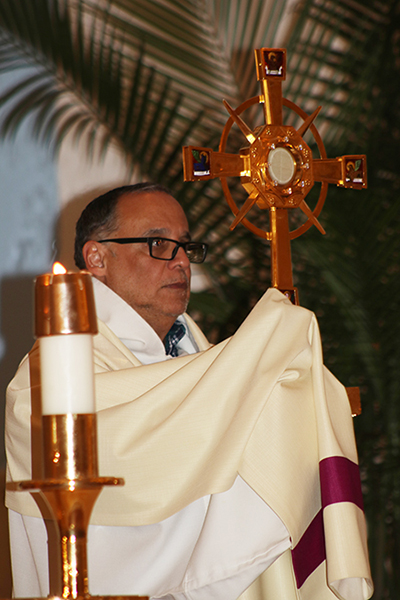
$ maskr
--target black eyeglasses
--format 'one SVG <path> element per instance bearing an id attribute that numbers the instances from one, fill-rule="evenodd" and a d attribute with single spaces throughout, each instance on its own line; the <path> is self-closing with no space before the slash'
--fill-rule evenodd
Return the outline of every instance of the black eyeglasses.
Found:
<path id="1" fill-rule="evenodd" d="M 140 238 L 116 238 L 101 240 L 97 240 L 101 243 L 112 242 L 120 244 L 143 243 L 147 243 L 148 244 L 150 256 L 155 259 L 169 261 L 174 259 L 177 253 L 179 248 L 183 248 L 190 262 L 193 263 L 200 264 L 205 260 L 209 244 L 196 242 L 183 242 L 161 237 L 142 237 Z"/>

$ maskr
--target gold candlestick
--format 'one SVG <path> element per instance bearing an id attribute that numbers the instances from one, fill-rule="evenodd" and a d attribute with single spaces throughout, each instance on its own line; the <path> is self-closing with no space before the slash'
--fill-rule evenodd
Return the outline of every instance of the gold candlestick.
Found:
<path id="1" fill-rule="evenodd" d="M 123 479 L 114 477 L 98 477 L 96 418 L 94 411 L 94 399 L 83 400 L 84 407 L 93 405 L 93 412 L 78 412 L 81 403 L 68 397 L 68 390 L 61 389 L 58 398 L 46 398 L 47 414 L 42 415 L 43 449 L 43 467 L 44 479 L 7 483 L 8 490 L 39 492 L 39 497 L 44 499 L 57 526 L 58 532 L 58 548 L 49 548 L 49 557 L 55 552 L 59 554 L 61 569 L 59 580 L 50 578 L 50 597 L 65 599 L 90 598 L 87 562 L 87 532 L 93 507 L 103 487 L 109 485 L 123 485 Z M 98 332 L 91 276 L 88 272 L 75 273 L 48 274 L 38 277 L 36 283 L 35 334 L 37 338 L 55 337 L 51 349 L 57 351 L 71 351 L 71 346 L 64 336 L 88 334 L 92 336 Z M 41 361 L 42 387 L 42 413 L 44 389 L 51 390 L 54 385 L 54 373 Z M 57 374 L 68 383 L 76 376 L 74 372 L 63 373 L 64 365 Z M 79 338 L 77 348 L 81 353 L 87 350 L 87 340 Z M 117 597 L 135 600 L 149 600 L 143 596 Z M 63 412 L 64 405 L 76 407 L 76 412 Z M 85 376 L 85 390 L 91 388 L 90 379 Z M 93 358 L 91 353 L 91 369 L 93 375 Z"/>

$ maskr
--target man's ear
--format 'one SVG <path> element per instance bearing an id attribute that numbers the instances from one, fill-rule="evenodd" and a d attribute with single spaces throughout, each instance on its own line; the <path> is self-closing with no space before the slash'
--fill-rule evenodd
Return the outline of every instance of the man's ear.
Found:
<path id="1" fill-rule="evenodd" d="M 86 269 L 99 279 L 103 279 L 106 273 L 105 272 L 104 249 L 101 244 L 95 241 L 91 240 L 86 242 L 82 249 L 82 254 L 86 265 Z"/>

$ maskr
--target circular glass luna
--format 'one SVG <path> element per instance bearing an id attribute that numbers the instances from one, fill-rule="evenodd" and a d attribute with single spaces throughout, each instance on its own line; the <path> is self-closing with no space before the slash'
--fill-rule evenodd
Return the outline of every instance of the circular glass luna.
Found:
<path id="1" fill-rule="evenodd" d="M 280 185 L 285 185 L 291 181 L 295 172 L 295 162 L 290 151 L 282 147 L 278 147 L 271 150 L 268 155 L 268 170 L 272 180 L 277 182 Z"/>

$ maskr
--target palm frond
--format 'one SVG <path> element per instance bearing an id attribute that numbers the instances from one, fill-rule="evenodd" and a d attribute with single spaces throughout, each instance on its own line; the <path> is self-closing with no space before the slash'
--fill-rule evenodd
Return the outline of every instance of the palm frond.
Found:
<path id="1" fill-rule="evenodd" d="M 142 71 L 147 72 L 153 68 L 157 75 L 158 85 L 153 88 L 153 98 L 160 94 L 160 80 L 169 80 L 175 92 L 183 95 L 179 118 L 192 121 L 206 107 L 207 116 L 199 127 L 198 136 L 207 139 L 209 129 L 225 122 L 227 118 L 220 99 L 226 97 L 238 104 L 248 92 L 246 81 L 251 80 L 253 89 L 256 85 L 253 77 L 254 65 L 253 52 L 255 37 L 259 39 L 259 46 L 271 42 L 287 2 L 253 2 L 251 11 L 244 10 L 243 3 L 238 0 L 232 2 L 222 1 L 214 4 L 207 2 L 191 2 L 183 3 L 140 0 L 134 3 L 126 0 L 95 2 L 88 0 L 35 0 L 16 3 L 11 0 L 4 0 L 0 7 L 0 54 L 3 58 L 1 68 L 5 70 L 28 64 L 39 65 L 43 73 L 53 78 L 55 88 L 59 90 L 61 99 L 67 93 L 72 94 L 78 103 L 97 108 L 95 117 L 112 130 L 118 123 L 120 134 L 123 119 L 130 127 L 132 119 L 138 119 L 138 111 L 133 111 L 126 96 L 127 89 L 131 89 L 130 101 L 143 93 L 145 76 L 135 83 L 132 74 L 141 75 L 136 66 L 142 62 Z M 230 38 L 222 37 L 227 13 L 234 24 Z M 239 38 L 241 45 L 233 47 Z"/>

